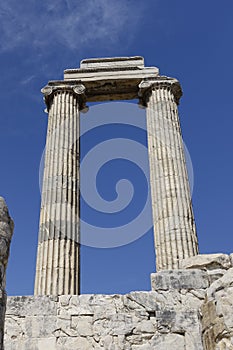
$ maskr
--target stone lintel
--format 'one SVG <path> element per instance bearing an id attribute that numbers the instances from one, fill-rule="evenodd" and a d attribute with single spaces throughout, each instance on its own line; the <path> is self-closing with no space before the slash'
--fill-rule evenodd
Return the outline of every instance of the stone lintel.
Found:
<path id="1" fill-rule="evenodd" d="M 179 82 L 175 79 L 162 76 L 154 76 L 151 78 L 132 75 L 131 78 L 118 76 L 117 79 L 99 79 L 87 80 L 83 79 L 75 80 L 50 81 L 46 87 L 42 89 L 45 96 L 45 101 L 49 100 L 47 96 L 60 89 L 73 89 L 77 86 L 85 86 L 85 90 L 83 93 L 83 97 L 85 94 L 85 100 L 89 102 L 96 102 L 118 100 L 126 100 L 139 99 L 142 105 L 146 105 L 151 90 L 157 86 L 167 86 L 171 88 L 178 104 L 182 91 Z"/>
<path id="2" fill-rule="evenodd" d="M 155 77 L 158 76 L 159 72 L 158 68 L 154 67 L 114 67 L 110 69 L 103 68 L 83 69 L 72 69 L 64 71 L 64 80 L 82 80 L 83 83 L 88 82 L 94 82 L 100 80 L 128 80 L 143 79 L 151 77 Z"/>

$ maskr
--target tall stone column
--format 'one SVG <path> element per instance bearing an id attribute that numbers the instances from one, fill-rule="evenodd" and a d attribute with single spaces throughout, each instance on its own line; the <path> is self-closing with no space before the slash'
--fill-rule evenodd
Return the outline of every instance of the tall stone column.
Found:
<path id="1" fill-rule="evenodd" d="M 198 254 L 198 246 L 188 178 L 180 125 L 177 106 L 182 93 L 178 80 L 165 77 L 159 77 L 152 80 L 142 81 L 139 86 L 140 90 L 140 95 L 144 103 L 147 107 L 147 122 L 148 144 L 152 205 L 154 228 L 154 234 L 156 254 L 156 263 L 157 271 L 168 269 L 175 269 L 179 267 L 179 260 Z"/>
<path id="2" fill-rule="evenodd" d="M 65 84 L 58 86 L 46 86 L 42 91 L 46 102 L 49 115 L 44 163 L 44 168 L 39 235 L 34 295 L 50 295 L 79 294 L 80 245 L 79 212 L 79 111 L 83 106 L 85 89 L 83 85 L 72 85 Z"/>

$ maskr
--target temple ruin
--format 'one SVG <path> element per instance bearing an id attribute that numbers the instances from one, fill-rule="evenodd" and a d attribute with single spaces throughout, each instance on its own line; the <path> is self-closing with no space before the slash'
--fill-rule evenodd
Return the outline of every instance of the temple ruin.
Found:
<path id="1" fill-rule="evenodd" d="M 157 67 L 145 67 L 143 57 L 122 57 L 116 58 L 88 59 L 81 61 L 80 68 L 65 70 L 63 81 L 50 81 L 42 90 L 48 113 L 48 123 L 41 204 L 39 235 L 34 296 L 16 296 L 8 297 L 5 316 L 5 272 L 13 226 L 4 201 L 0 198 L 0 228 L 1 295 L 0 334 L 3 342 L 4 315 L 5 317 L 5 350 L 87 350 L 92 349 L 105 350 L 233 350 L 233 254 L 199 254 L 192 204 L 178 112 L 178 106 L 182 91 L 178 80 L 160 75 Z M 79 142 L 81 113 L 88 111 L 88 102 L 95 102 L 138 99 L 139 106 L 146 109 L 150 179 L 156 259 L 156 272 L 151 274 L 151 291 L 134 291 L 125 295 L 80 295 L 80 155 Z"/>

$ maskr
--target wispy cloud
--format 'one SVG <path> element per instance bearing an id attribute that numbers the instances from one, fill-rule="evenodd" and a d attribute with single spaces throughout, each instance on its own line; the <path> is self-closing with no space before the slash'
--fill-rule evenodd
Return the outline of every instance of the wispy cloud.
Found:
<path id="1" fill-rule="evenodd" d="M 77 49 L 84 44 L 89 45 L 107 42 L 110 44 L 120 39 L 123 34 L 127 35 L 134 30 L 137 25 L 137 20 L 140 16 L 141 7 L 135 5 L 134 1 L 120 0 L 49 0 L 45 1 L 31 0 L 8 0 L 0 3 L 0 51 L 6 51 L 11 50 L 20 46 L 27 46 L 31 45 L 34 48 L 47 50 L 52 46 L 58 44 L 70 49 Z"/>

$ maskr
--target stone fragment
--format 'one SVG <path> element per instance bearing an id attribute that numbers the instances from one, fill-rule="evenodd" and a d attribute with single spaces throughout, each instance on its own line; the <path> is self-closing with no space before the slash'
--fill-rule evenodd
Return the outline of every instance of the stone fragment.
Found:
<path id="1" fill-rule="evenodd" d="M 29 316 L 25 318 L 24 329 L 24 335 L 29 338 L 43 338 L 51 336 L 56 329 L 56 320 L 57 320 L 56 316 L 52 316 L 48 315 L 38 316 L 39 315 L 35 316 Z"/>
<path id="2" fill-rule="evenodd" d="M 203 337 L 203 341 L 205 345 L 205 349 L 208 350 L 216 349 L 220 350 L 225 349 L 231 349 L 233 345 L 230 340 L 233 335 L 233 268 L 230 268 L 223 276 L 211 284 L 211 285 L 207 290 L 207 296 L 205 301 L 201 308 L 202 319 Z"/>
<path id="3" fill-rule="evenodd" d="M 70 295 L 63 295 L 59 297 L 59 301 L 62 307 L 63 306 L 68 306 L 70 301 L 71 297 Z"/>
<path id="4" fill-rule="evenodd" d="M 142 319 L 144 320 L 139 321 L 134 330 L 132 331 L 136 334 L 150 333 L 154 334 L 157 328 L 157 324 L 155 320 L 155 322 L 152 322 L 151 318 L 150 320 L 146 320 Z"/>
<path id="5" fill-rule="evenodd" d="M 92 346 L 91 342 L 90 342 L 84 337 L 61 337 L 59 338 L 58 338 L 56 350 L 90 350 L 94 349 Z"/>
<path id="6" fill-rule="evenodd" d="M 233 253 L 231 253 L 230 256 L 231 264 L 233 268 Z"/>
<path id="7" fill-rule="evenodd" d="M 212 283 L 209 288 L 208 287 L 207 294 L 208 298 L 213 298 L 218 290 L 224 289 L 229 287 L 232 286 L 233 286 L 233 268 L 230 268 L 230 269 L 226 271 L 224 275 L 220 278 Z"/>
<path id="8" fill-rule="evenodd" d="M 50 338 L 46 338 L 38 339 L 38 346 L 37 350 L 54 350 L 58 349 L 56 347 L 56 338 L 54 337 Z"/>
<path id="9" fill-rule="evenodd" d="M 126 307 L 131 307 L 134 309 L 144 309 L 147 311 L 155 311 L 158 305 L 158 297 L 160 300 L 165 298 L 160 297 L 157 292 L 151 291 L 153 292 L 131 292 L 130 294 L 126 295 L 124 299 L 125 303 L 124 303 Z"/>
<path id="10" fill-rule="evenodd" d="M 71 328 L 73 328 L 77 331 L 80 336 L 93 336 L 93 329 L 92 322 L 93 318 L 90 316 L 72 316 L 71 319 Z"/>
<path id="11" fill-rule="evenodd" d="M 167 334 L 165 335 L 156 335 L 153 339 L 152 337 L 151 343 L 152 349 L 161 350 L 175 350 L 173 349 L 182 350 L 186 350 L 185 345 L 185 339 L 183 335 L 175 334 Z"/>
<path id="12" fill-rule="evenodd" d="M 179 264 L 179 268 L 184 269 L 202 269 L 206 270 L 223 269 L 227 269 L 231 267 L 231 261 L 229 255 L 220 253 L 216 253 L 218 254 L 201 254 L 194 256 L 189 257 L 180 261 Z"/>
<path id="13" fill-rule="evenodd" d="M 195 290 L 191 289 L 193 290 L 186 290 L 186 293 L 181 294 L 181 302 L 183 306 L 184 307 L 188 309 L 192 308 L 190 309 L 198 310 L 202 304 L 205 298 L 206 292 L 204 289 Z"/>
<path id="14" fill-rule="evenodd" d="M 209 278 L 210 284 L 211 284 L 215 281 L 222 277 L 224 274 L 226 270 L 222 269 L 215 269 L 213 270 L 207 270 L 207 271 Z"/>
<path id="15" fill-rule="evenodd" d="M 217 344 L 215 348 L 215 350 L 233 350 L 233 337 L 228 337 L 230 338 L 225 338 L 220 340 Z"/>
<path id="16" fill-rule="evenodd" d="M 203 349 L 202 336 L 201 329 L 200 325 L 198 325 L 199 329 L 198 331 L 193 331 L 195 330 L 185 332 L 185 349 L 190 350 L 205 350 Z"/>
<path id="17" fill-rule="evenodd" d="M 132 350 L 151 350 L 155 349 L 150 345 L 148 344 L 145 344 L 141 345 L 134 345 L 132 346 Z"/>
<path id="18" fill-rule="evenodd" d="M 5 200 L 0 196 L 0 348 L 3 349 L 3 343 L 4 325 L 6 305 L 6 294 L 5 289 L 6 285 L 6 271 L 8 260 L 10 248 L 11 239 L 13 234 L 14 225 L 12 220 L 9 215 L 8 209 L 6 205 Z"/>

